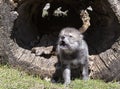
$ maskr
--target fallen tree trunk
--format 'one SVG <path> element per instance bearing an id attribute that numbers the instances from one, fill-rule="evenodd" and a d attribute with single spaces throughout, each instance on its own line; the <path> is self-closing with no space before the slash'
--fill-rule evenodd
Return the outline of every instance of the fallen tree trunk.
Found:
<path id="1" fill-rule="evenodd" d="M 86 0 L 84 2 L 80 0 L 80 2 L 76 1 L 77 2 L 70 0 L 63 0 L 66 2 L 59 2 L 59 0 L 53 3 L 52 0 L 50 0 L 50 3 L 52 3 L 52 10 L 50 10 L 51 14 L 53 11 L 61 6 L 63 9 L 63 11 L 69 10 L 68 16 L 66 17 L 55 17 L 51 15 L 47 17 L 43 18 L 42 17 L 42 10 L 46 4 L 47 2 L 40 0 L 24 0 L 23 2 L 19 2 L 18 6 L 15 6 L 18 4 L 10 3 L 11 2 L 5 0 L 1 0 L 0 3 L 0 62 L 3 63 L 8 63 L 15 67 L 19 67 L 23 69 L 25 71 L 31 74 L 33 74 L 41 76 L 41 78 L 48 77 L 59 76 L 60 71 L 58 67 L 56 66 L 58 62 L 56 55 L 54 55 L 54 50 L 57 40 L 57 34 L 59 33 L 60 29 L 67 26 L 71 26 L 77 28 L 79 28 L 82 24 L 82 22 L 79 16 L 79 10 L 83 9 L 90 5 L 92 6 L 93 10 L 92 12 L 89 12 L 91 19 L 91 26 L 85 34 L 85 40 L 86 40 L 88 44 L 91 57 L 90 58 L 91 63 L 90 68 L 90 77 L 94 79 L 98 78 L 106 81 L 119 80 L 120 80 L 120 29 L 120 25 L 118 22 L 120 14 L 119 8 L 120 6 L 118 2 L 116 5 L 110 0 L 106 1 L 102 0 L 97 0 L 89 2 Z M 38 47 L 42 48 L 39 50 L 44 50 L 45 54 L 39 55 L 37 55 L 31 52 L 32 47 Z M 74 72 L 73 75 L 77 75 Z M 79 5 L 79 9 L 78 8 Z"/>

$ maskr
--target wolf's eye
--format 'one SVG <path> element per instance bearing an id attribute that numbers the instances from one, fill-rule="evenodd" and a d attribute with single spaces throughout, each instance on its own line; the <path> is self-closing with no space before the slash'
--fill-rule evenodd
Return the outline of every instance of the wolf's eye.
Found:
<path id="1" fill-rule="evenodd" d="M 62 36 L 61 35 L 61 39 L 64 39 L 66 37 Z"/>

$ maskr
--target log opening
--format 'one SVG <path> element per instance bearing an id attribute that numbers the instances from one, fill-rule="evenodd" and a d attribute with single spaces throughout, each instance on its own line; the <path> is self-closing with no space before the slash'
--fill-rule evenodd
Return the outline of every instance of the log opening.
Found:
<path id="1" fill-rule="evenodd" d="M 65 27 L 74 27 L 78 29 L 78 28 L 82 26 L 82 22 L 79 15 L 78 11 L 69 3 L 54 2 L 54 3 L 51 2 L 52 5 L 55 5 L 48 11 L 49 13 L 49 15 L 44 18 L 42 18 L 42 11 L 47 2 L 45 2 L 37 0 L 28 0 L 30 1 L 25 1 L 16 8 L 18 8 L 17 10 L 19 14 L 19 15 L 16 21 L 15 22 L 12 36 L 21 47 L 26 48 L 30 48 L 35 46 L 39 43 L 41 44 L 38 46 L 48 46 L 53 45 L 54 47 L 57 41 L 58 34 L 61 29 Z M 114 15 L 112 12 L 111 8 L 108 8 L 104 3 L 100 3 L 99 7 L 98 4 L 94 3 L 96 4 L 91 4 L 93 11 L 91 12 L 92 11 L 89 12 L 91 19 L 91 26 L 85 34 L 85 38 L 89 46 L 90 55 L 91 54 L 98 54 L 105 51 L 105 50 L 109 49 L 118 37 L 119 35 L 118 25 Z M 69 12 L 67 16 L 53 16 L 53 11 L 60 7 L 62 7 L 62 9 L 63 11 L 68 10 Z M 83 4 L 80 8 L 83 9 L 88 5 Z M 103 5 L 102 8 L 100 8 L 100 5 Z"/>

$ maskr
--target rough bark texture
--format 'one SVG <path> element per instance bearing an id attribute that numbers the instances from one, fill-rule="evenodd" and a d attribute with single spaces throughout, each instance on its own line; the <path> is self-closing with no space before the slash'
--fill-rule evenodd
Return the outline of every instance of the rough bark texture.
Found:
<path id="1" fill-rule="evenodd" d="M 94 11 L 90 12 L 89 12 L 91 19 L 91 26 L 84 35 L 85 35 L 85 40 L 87 41 L 89 48 L 90 54 L 93 56 L 90 56 L 90 75 L 92 79 L 99 78 L 105 80 L 105 81 L 120 80 L 120 29 L 120 23 L 119 25 L 120 17 L 120 5 L 118 0 L 96 0 L 92 1 L 82 0 L 77 1 L 73 0 L 63 0 L 63 2 L 62 2 L 58 0 L 47 0 L 53 5 L 49 12 L 50 12 L 50 16 L 46 17 L 43 20 L 42 15 L 42 10 L 46 3 L 44 0 L 26 0 L 19 2 L 19 0 L 13 0 L 17 3 L 15 3 L 11 0 L 0 0 L 0 62 L 1 64 L 8 63 L 16 67 L 20 67 L 21 68 L 25 71 L 31 74 L 33 74 L 41 76 L 41 78 L 48 77 L 59 76 L 60 70 L 57 65 L 57 58 L 55 55 L 55 48 L 54 50 L 57 40 L 57 36 L 61 28 L 68 26 L 72 26 L 73 27 L 78 28 L 82 26 L 82 22 L 79 16 L 79 10 L 85 9 L 87 6 L 91 5 Z M 67 8 L 71 12 L 69 12 L 67 17 L 54 17 L 51 13 L 60 6 L 62 6 L 64 12 Z M 30 50 L 34 47 L 40 47 L 40 51 L 43 51 L 42 55 L 37 55 Z M 76 71 L 72 73 L 74 74 L 72 75 L 76 75 Z M 18 17 L 16 11 L 17 11 L 19 15 Z"/>
<path id="2" fill-rule="evenodd" d="M 108 0 L 108 1 L 110 4 L 112 9 L 116 15 L 120 23 L 120 0 Z"/>

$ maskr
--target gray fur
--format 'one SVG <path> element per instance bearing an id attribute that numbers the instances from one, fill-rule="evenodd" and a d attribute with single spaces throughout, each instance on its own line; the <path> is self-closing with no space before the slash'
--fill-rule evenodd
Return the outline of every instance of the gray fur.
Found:
<path id="1" fill-rule="evenodd" d="M 69 84 L 71 80 L 70 77 L 71 79 L 71 68 L 77 68 L 81 66 L 82 66 L 82 71 L 83 79 L 85 80 L 89 79 L 88 74 L 88 47 L 86 43 L 83 39 L 83 35 L 76 29 L 75 28 L 71 28 L 67 27 L 67 28 L 62 29 L 59 35 L 59 38 L 57 48 L 57 53 L 60 61 L 62 65 L 63 73 L 64 84 Z"/>

